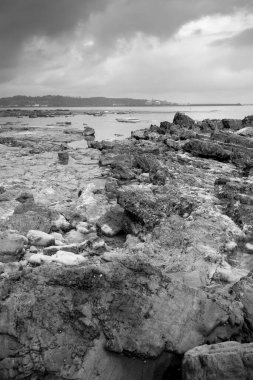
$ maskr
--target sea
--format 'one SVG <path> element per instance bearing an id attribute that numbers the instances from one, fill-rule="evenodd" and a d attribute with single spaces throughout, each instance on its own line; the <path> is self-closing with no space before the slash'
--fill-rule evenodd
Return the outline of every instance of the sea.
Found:
<path id="1" fill-rule="evenodd" d="M 0 117 L 0 126 L 6 122 L 15 124 L 28 125 L 31 127 L 41 127 L 45 126 L 53 128 L 58 123 L 67 121 L 72 123 L 67 127 L 82 130 L 85 125 L 94 128 L 96 140 L 105 140 L 122 139 L 131 136 L 131 131 L 139 129 L 147 128 L 152 124 L 158 125 L 163 121 L 167 121 L 172 122 L 176 112 L 183 112 L 198 121 L 205 119 L 221 119 L 225 118 L 240 119 L 253 114 L 253 105 L 232 106 L 181 106 L 137 107 L 130 108 L 122 107 L 96 107 L 82 108 L 72 107 L 68 109 L 76 113 L 72 116 L 65 116 L 42 118 L 32 118 L 24 117 L 20 118 L 8 117 Z M 118 118 L 130 118 L 139 118 L 139 123 L 123 123 L 116 120 Z M 103 116 L 94 116 L 85 112 L 95 113 L 103 110 Z M 56 108 L 44 108 L 36 107 L 36 109 L 54 109 Z M 25 108 L 27 109 L 35 109 L 34 108 Z"/>

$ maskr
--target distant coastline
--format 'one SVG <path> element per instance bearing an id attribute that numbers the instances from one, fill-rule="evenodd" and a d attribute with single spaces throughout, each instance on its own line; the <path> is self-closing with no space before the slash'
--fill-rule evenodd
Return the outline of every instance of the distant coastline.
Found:
<path id="1" fill-rule="evenodd" d="M 155 107 L 182 106 L 242 106 L 242 103 L 180 103 L 170 102 L 166 100 L 146 99 L 120 98 L 94 97 L 89 98 L 73 97 L 54 95 L 49 95 L 38 97 L 34 97 L 19 95 L 17 96 L 0 98 L 0 108 L 39 107 L 150 107 L 157 106 Z"/>

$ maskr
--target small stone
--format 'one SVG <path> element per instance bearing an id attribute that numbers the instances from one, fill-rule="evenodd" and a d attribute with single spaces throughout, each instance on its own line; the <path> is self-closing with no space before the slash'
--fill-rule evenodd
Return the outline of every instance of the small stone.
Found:
<path id="1" fill-rule="evenodd" d="M 38 251 L 38 250 L 35 246 L 31 246 L 29 250 L 31 253 L 37 253 Z"/>
<path id="2" fill-rule="evenodd" d="M 237 248 L 237 243 L 233 241 L 229 241 L 231 242 L 227 242 L 225 245 L 225 250 L 226 252 L 230 252 L 231 253 L 236 252 Z"/>
<path id="3" fill-rule="evenodd" d="M 64 231 L 68 231 L 70 228 L 70 224 L 63 215 L 60 214 L 58 218 L 56 220 L 52 221 L 52 227 L 55 229 Z"/>
<path id="4" fill-rule="evenodd" d="M 98 227 L 104 235 L 111 237 L 116 235 L 122 231 L 123 227 L 124 212 L 122 208 L 118 206 L 114 206 L 116 207 L 113 207 L 109 210 L 101 217 L 99 219 L 97 222 Z"/>
<path id="5" fill-rule="evenodd" d="M 63 242 L 64 242 L 64 239 L 62 234 L 58 232 L 53 232 L 49 234 L 55 238 L 55 240 L 57 240 Z"/>
<path id="6" fill-rule="evenodd" d="M 55 245 L 58 246 L 66 245 L 65 244 L 63 241 L 59 240 L 56 239 L 55 241 Z"/>
<path id="7" fill-rule="evenodd" d="M 52 261 L 62 264 L 68 265 L 70 266 L 75 265 L 79 265 L 84 263 L 87 262 L 87 258 L 84 257 L 80 254 L 75 254 L 71 252 L 63 251 L 58 251 L 55 255 L 51 256 Z"/>
<path id="8" fill-rule="evenodd" d="M 30 230 L 27 235 L 27 237 L 31 245 L 45 247 L 56 244 L 55 243 L 55 238 L 51 235 L 41 231 L 37 230 Z"/>
<path id="9" fill-rule="evenodd" d="M 101 248 L 104 248 L 105 246 L 105 241 L 102 239 L 100 239 L 98 240 L 94 242 L 93 241 L 92 248 L 96 250 L 97 250 Z"/>
<path id="10" fill-rule="evenodd" d="M 77 230 L 83 234 L 88 234 L 89 232 L 89 230 L 87 228 L 83 227 L 77 227 Z"/>

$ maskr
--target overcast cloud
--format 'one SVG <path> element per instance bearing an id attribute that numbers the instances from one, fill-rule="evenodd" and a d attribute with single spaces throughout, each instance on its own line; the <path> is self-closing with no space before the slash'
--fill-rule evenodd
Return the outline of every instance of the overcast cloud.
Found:
<path id="1" fill-rule="evenodd" d="M 253 102 L 253 67 L 251 63 L 253 59 L 253 0 L 70 0 L 0 0 L 0 96 L 9 96 L 17 94 L 35 95 L 56 94 L 79 96 L 105 96 L 157 98 L 166 99 L 170 101 L 199 102 L 214 101 Z"/>

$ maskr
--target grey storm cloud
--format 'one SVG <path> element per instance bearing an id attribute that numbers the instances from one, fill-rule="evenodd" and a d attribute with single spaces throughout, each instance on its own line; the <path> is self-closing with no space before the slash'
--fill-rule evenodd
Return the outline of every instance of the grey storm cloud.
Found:
<path id="1" fill-rule="evenodd" d="M 97 24 L 95 20 L 92 26 L 92 29 L 95 37 L 103 43 L 113 44 L 116 38 L 126 38 L 138 32 L 161 38 L 167 38 L 181 26 L 185 23 L 201 17 L 213 14 L 228 14 L 239 9 L 249 11 L 253 8 L 253 4 L 251 0 L 162 0 L 123 0 L 121 1 L 112 1 L 106 10 L 104 14 L 97 18 Z"/>
<path id="2" fill-rule="evenodd" d="M 104 10 L 109 1 L 105 0 L 42 0 L 0 0 L 0 46 L 1 52 L 0 67 L 6 67 L 10 65 L 15 65 L 15 60 L 23 46 L 23 43 L 33 36 L 45 36 L 53 38 L 62 33 L 67 33 L 72 31 L 80 21 L 84 22 L 88 20 L 91 13 Z"/>
<path id="3" fill-rule="evenodd" d="M 249 14 L 253 11 L 253 0 L 0 0 L 0 83 L 5 83 L 9 92 L 12 84 L 14 90 L 19 83 L 27 83 L 33 88 L 40 89 L 40 83 L 46 83 L 48 74 L 50 84 L 53 77 L 69 86 L 65 73 L 74 78 L 71 82 L 81 85 L 79 79 L 75 78 L 76 69 L 84 66 L 85 74 L 85 80 L 91 81 L 93 86 L 97 77 L 100 83 L 105 60 L 114 56 L 123 45 L 123 57 L 128 42 L 131 47 L 132 39 L 139 33 L 151 37 L 155 37 L 165 44 L 179 30 L 182 25 L 205 16 L 218 15 L 230 15 L 239 11 Z M 242 43 L 249 44 L 253 32 L 249 31 L 240 35 L 230 43 Z M 139 64 L 135 61 L 127 66 L 128 71 L 134 70 Z M 74 54 L 70 53 L 66 59 L 67 53 L 73 48 Z M 39 44 L 42 40 L 42 50 Z M 122 45 L 118 42 L 124 41 Z"/>
<path id="4" fill-rule="evenodd" d="M 252 0 L 154 0 L 33 0 L 0 0 L 0 46 L 1 52 L 0 67 L 7 67 L 17 57 L 25 41 L 34 36 L 44 36 L 55 38 L 62 33 L 71 33 L 79 23 L 87 26 L 87 30 L 100 44 L 106 46 L 113 45 L 115 40 L 120 37 L 127 38 L 137 32 L 143 33 L 166 38 L 182 24 L 195 18 L 213 13 L 228 13 L 239 7 L 247 9 L 253 8 Z"/>

